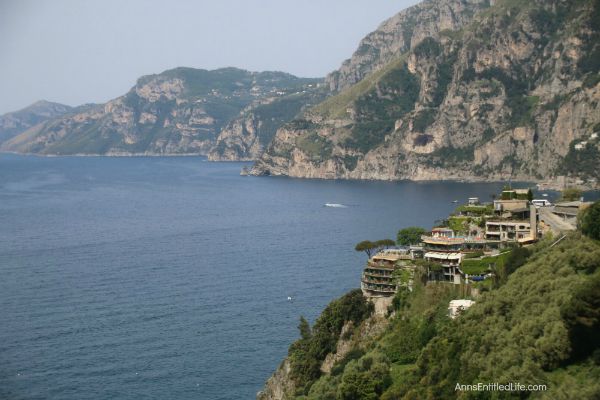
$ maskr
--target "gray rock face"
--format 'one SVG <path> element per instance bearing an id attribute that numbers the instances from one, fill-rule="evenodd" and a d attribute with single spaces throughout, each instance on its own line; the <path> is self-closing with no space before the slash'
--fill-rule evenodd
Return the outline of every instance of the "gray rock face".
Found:
<path id="1" fill-rule="evenodd" d="M 327 76 L 326 81 L 332 91 L 340 91 L 349 87 L 358 82 L 371 73 L 381 68 L 398 56 L 412 49 L 427 37 L 438 37 L 440 31 L 454 31 L 460 29 L 470 22 L 475 13 L 488 7 L 488 1 L 482 0 L 468 0 L 464 1 L 448 0 L 428 0 L 406 9 L 385 21 L 374 31 L 361 40 L 358 48 L 349 60 L 344 61 L 341 67 Z"/>
<path id="2" fill-rule="evenodd" d="M 67 113 L 71 111 L 72 107 L 66 105 L 41 100 L 25 108 L 18 111 L 5 114 L 0 117 L 0 143 L 10 139 L 15 136 L 40 123 L 45 121 Z"/>
<path id="3" fill-rule="evenodd" d="M 195 154 L 206 155 L 214 145 L 221 129 L 245 107 L 261 98 L 273 96 L 282 91 L 301 91 L 304 86 L 315 83 L 316 79 L 306 79 L 279 72 L 251 72 L 233 68 L 227 68 L 211 71 L 186 68 L 177 68 L 160 74 L 142 77 L 127 94 L 103 104 L 46 121 L 43 125 L 38 125 L 2 144 L 2 149 L 25 153 L 52 154 L 94 154 L 117 155 L 142 154 Z"/>
<path id="4" fill-rule="evenodd" d="M 255 114 L 250 112 L 243 115 L 229 122 L 225 128 L 221 130 L 217 139 L 217 143 L 208 155 L 209 161 L 251 161 L 257 159 L 262 153 L 264 149 L 263 144 L 260 139 L 260 133 L 263 123 Z"/>
<path id="5" fill-rule="evenodd" d="M 329 93 L 320 83 L 309 84 L 300 91 L 290 91 L 286 93 L 281 92 L 276 96 L 264 97 L 249 106 L 241 112 L 239 116 L 229 122 L 221 131 L 216 139 L 216 143 L 208 155 L 209 160 L 218 161 L 246 161 L 258 159 L 273 138 L 278 128 L 295 117 L 305 108 L 318 103 Z"/>
<path id="6" fill-rule="evenodd" d="M 587 1 L 573 4 L 557 0 L 496 4 L 484 11 L 475 12 L 470 23 L 466 19 L 470 14 L 464 11 L 460 30 L 429 29 L 431 36 L 423 38 L 404 53 L 382 67 L 365 67 L 356 56 L 339 70 L 347 72 L 330 75 L 329 80 L 334 87 L 345 87 L 356 77 L 369 70 L 363 79 L 281 128 L 265 153 L 252 169 L 253 174 L 319 178 L 378 179 L 386 180 L 407 179 L 417 180 L 448 179 L 477 181 L 513 179 L 534 180 L 549 179 L 562 174 L 582 176 L 593 186 L 598 182 L 600 167 L 598 132 L 600 128 L 600 75 L 594 57 L 600 51 L 598 25 L 591 19 L 595 2 Z M 368 36 L 387 38 L 389 47 L 407 48 L 406 43 L 385 32 Z M 422 3 L 440 5 L 454 3 L 458 8 L 463 1 Z M 448 17 L 441 18 L 448 24 L 457 19 Z M 423 19 L 429 21 L 430 11 L 424 11 Z M 408 11 L 397 18 L 407 20 Z M 585 145 L 584 152 L 575 149 Z"/>

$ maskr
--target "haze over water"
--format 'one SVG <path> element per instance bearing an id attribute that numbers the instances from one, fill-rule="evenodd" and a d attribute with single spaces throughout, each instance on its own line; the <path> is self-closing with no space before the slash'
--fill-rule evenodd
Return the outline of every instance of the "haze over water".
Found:
<path id="1" fill-rule="evenodd" d="M 366 256 L 352 250 L 357 242 L 366 239 L 394 238 L 398 228 L 414 225 L 431 227 L 436 219 L 444 218 L 456 205 L 450 202 L 475 195 L 486 201 L 503 185 L 490 184 L 328 181 L 246 177 L 238 176 L 243 163 L 209 163 L 198 157 L 146 158 L 44 158 L 0 154 L 0 311 L 0 399 L 251 399 L 287 353 L 287 346 L 297 338 L 298 317 L 305 314 L 312 322 L 328 302 L 357 286 Z M 325 207 L 326 202 L 347 207 Z"/>

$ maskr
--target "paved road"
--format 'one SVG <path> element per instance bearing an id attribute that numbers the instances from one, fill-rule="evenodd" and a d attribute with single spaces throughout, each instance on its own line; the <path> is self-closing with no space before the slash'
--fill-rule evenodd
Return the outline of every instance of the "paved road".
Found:
<path id="1" fill-rule="evenodd" d="M 538 209 L 539 215 L 539 220 L 545 222 L 555 233 L 559 233 L 567 231 L 571 231 L 577 228 L 567 220 L 552 213 L 553 207 L 541 207 Z"/>

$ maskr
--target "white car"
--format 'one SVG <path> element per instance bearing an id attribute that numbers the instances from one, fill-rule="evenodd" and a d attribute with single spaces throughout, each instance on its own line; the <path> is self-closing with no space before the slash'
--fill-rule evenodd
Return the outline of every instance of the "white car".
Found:
<path id="1" fill-rule="evenodd" d="M 534 199 L 533 201 L 532 199 L 532 203 L 536 208 L 543 207 L 552 206 L 552 203 L 545 199 Z"/>

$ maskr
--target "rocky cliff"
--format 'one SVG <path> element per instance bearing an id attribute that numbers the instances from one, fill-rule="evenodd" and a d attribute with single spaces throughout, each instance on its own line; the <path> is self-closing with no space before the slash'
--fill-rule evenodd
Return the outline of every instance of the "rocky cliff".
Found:
<path id="1" fill-rule="evenodd" d="M 71 111 L 72 107 L 66 105 L 41 100 L 25 108 L 15 112 L 11 112 L 0 116 L 0 143 L 9 139 L 44 121 L 48 120 L 67 113 Z"/>
<path id="2" fill-rule="evenodd" d="M 340 91 L 353 85 L 374 71 L 383 67 L 398 56 L 412 49 L 425 38 L 430 37 L 438 38 L 440 32 L 458 30 L 470 22 L 476 12 L 489 7 L 489 0 L 467 0 L 463 1 L 449 0 L 442 0 L 434 1 L 428 0 L 406 9 L 385 21 L 374 31 L 361 40 L 357 49 L 350 59 L 344 61 L 339 69 L 329 74 L 326 78 L 326 82 L 332 91 Z"/>
<path id="3" fill-rule="evenodd" d="M 351 321 L 346 321 L 343 325 L 338 338 L 335 342 L 335 350 L 327 354 L 319 368 L 321 374 L 329 374 L 353 352 L 366 350 L 367 346 L 376 338 L 382 334 L 389 325 L 389 320 L 386 316 L 373 314 L 357 326 Z M 292 364 L 289 357 L 286 357 L 277 369 L 266 382 L 264 387 L 257 395 L 257 400 L 278 400 L 293 399 L 297 394 L 297 387 Z"/>
<path id="4" fill-rule="evenodd" d="M 245 161 L 258 159 L 274 136 L 277 129 L 297 116 L 304 108 L 318 103 L 325 98 L 327 91 L 318 83 L 309 84 L 301 91 L 293 91 L 289 93 L 279 92 L 279 96 L 270 96 L 264 97 L 253 103 L 245 109 L 235 118 L 228 123 L 220 132 L 213 147 L 208 156 L 210 161 Z"/>
<path id="5" fill-rule="evenodd" d="M 177 68 L 159 74 L 142 77 L 127 94 L 103 104 L 88 108 L 82 112 L 69 114 L 38 125 L 4 143 L 1 148 L 5 150 L 27 153 L 52 154 L 100 154 L 115 155 L 138 154 L 207 154 L 215 144 L 217 136 L 224 126 L 250 104 L 264 97 L 275 97 L 290 93 L 300 92 L 308 85 L 316 84 L 317 80 L 299 78 L 282 72 L 251 72 L 234 68 L 227 68 L 211 71 L 188 68 Z"/>
<path id="6" fill-rule="evenodd" d="M 598 183 L 600 167 L 598 132 L 600 128 L 600 32 L 600 3 L 596 0 L 577 1 L 541 0 L 529 2 L 499 1 L 492 3 L 453 1 L 427 1 L 394 17 L 362 41 L 358 51 L 341 68 L 327 77 L 330 86 L 341 91 L 279 129 L 268 149 L 251 171 L 257 175 L 285 175 L 297 177 L 401 180 L 424 180 L 439 179 L 473 180 L 506 179 L 541 180 L 560 175 L 576 176 L 593 185 Z"/>

